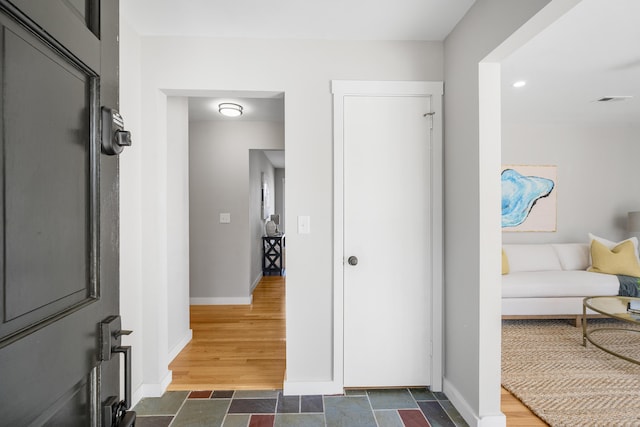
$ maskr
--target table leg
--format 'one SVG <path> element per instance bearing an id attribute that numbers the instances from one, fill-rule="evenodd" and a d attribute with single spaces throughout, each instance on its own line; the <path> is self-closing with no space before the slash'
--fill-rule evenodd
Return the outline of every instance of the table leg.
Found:
<path id="1" fill-rule="evenodd" d="M 582 319 L 583 339 L 583 346 L 587 347 L 587 337 L 586 339 L 587 331 L 587 322 L 586 307 L 583 301 L 583 315 Z"/>

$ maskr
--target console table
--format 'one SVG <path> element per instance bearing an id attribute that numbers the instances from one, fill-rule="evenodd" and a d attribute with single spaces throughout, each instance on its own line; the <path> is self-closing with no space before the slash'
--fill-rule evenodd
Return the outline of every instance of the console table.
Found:
<path id="1" fill-rule="evenodd" d="M 263 275 L 269 275 L 276 274 L 282 276 L 284 275 L 284 264 L 283 253 L 285 245 L 285 237 L 283 233 L 282 235 L 270 236 L 262 236 L 263 246 L 263 254 L 262 265 Z"/>

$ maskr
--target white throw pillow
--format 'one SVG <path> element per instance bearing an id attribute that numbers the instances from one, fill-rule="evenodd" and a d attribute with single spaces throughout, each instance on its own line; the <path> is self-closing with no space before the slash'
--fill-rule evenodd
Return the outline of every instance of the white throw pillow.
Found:
<path id="1" fill-rule="evenodd" d="M 633 244 L 636 257 L 639 257 L 639 249 L 638 247 L 639 243 L 637 238 L 633 237 L 617 242 L 611 241 L 607 239 L 597 236 L 591 233 L 588 233 L 589 241 L 589 245 L 591 245 L 591 241 L 596 240 L 611 249 L 624 242 L 630 240 Z M 592 267 L 591 252 L 589 250 L 589 267 Z"/>

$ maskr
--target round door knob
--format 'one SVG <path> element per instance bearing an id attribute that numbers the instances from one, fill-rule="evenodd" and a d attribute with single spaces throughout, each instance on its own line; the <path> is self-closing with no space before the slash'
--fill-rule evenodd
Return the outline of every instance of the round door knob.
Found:
<path id="1" fill-rule="evenodd" d="M 347 261 L 349 262 L 347 263 L 353 266 L 354 266 L 358 264 L 358 258 L 355 256 L 350 256 Z"/>

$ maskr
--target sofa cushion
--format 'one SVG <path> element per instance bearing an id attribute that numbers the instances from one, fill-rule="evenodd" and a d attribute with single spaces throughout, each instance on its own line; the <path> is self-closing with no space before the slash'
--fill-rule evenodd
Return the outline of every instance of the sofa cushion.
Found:
<path id="1" fill-rule="evenodd" d="M 513 272 L 513 269 L 510 274 L 502 276 L 502 298 L 577 297 L 605 295 L 618 295 L 619 283 L 616 275 L 611 275 L 577 270 L 561 271 Z"/>
<path id="2" fill-rule="evenodd" d="M 591 244 L 592 266 L 588 271 L 609 274 L 618 274 L 636 277 L 640 277 L 640 267 L 633 243 L 627 240 L 611 249 L 594 239 Z"/>
<path id="3" fill-rule="evenodd" d="M 550 244 L 508 244 L 503 246 L 503 248 L 508 258 L 510 275 L 515 272 L 530 271 L 556 271 L 563 270 L 555 250 Z"/>
<path id="4" fill-rule="evenodd" d="M 590 264 L 590 248 L 588 243 L 563 243 L 561 244 L 552 244 L 553 247 L 558 257 L 563 270 L 586 270 Z"/>

